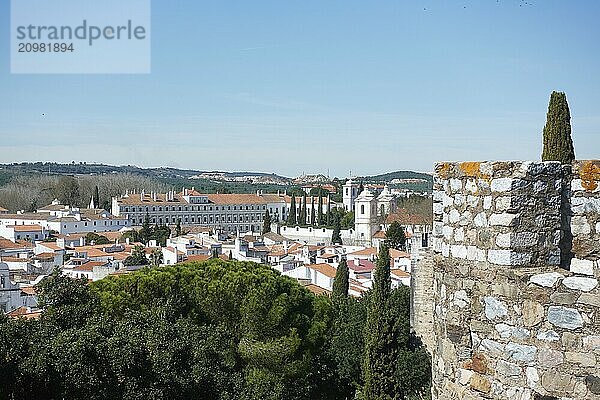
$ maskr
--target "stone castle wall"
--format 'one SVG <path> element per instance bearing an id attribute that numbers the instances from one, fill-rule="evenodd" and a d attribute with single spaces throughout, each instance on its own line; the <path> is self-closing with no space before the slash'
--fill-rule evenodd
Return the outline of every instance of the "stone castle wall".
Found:
<path id="1" fill-rule="evenodd" d="M 415 329 L 432 352 L 433 376 L 433 398 L 438 399 L 600 399 L 600 265 L 600 162 L 582 161 L 568 167 L 555 162 L 517 162 L 443 163 L 437 165 L 434 183 L 434 248 L 432 259 L 419 264 L 413 288 L 416 298 L 423 298 L 427 290 L 433 290 L 433 300 L 427 304 L 420 303 L 414 310 Z"/>

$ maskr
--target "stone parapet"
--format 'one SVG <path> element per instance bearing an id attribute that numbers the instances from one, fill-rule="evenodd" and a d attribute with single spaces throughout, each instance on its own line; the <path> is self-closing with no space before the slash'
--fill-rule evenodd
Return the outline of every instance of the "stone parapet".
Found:
<path id="1" fill-rule="evenodd" d="M 423 327 L 433 327 L 426 344 L 432 353 L 434 399 L 600 399 L 600 268 L 598 262 L 600 258 L 600 163 L 596 161 L 579 161 L 568 167 L 554 162 L 510 162 L 437 163 L 434 184 L 434 250 L 431 259 L 419 265 L 413 289 L 417 295 L 433 289 L 431 307 L 424 304 L 421 296 L 413 319 L 417 321 L 417 333 L 425 333 Z"/>

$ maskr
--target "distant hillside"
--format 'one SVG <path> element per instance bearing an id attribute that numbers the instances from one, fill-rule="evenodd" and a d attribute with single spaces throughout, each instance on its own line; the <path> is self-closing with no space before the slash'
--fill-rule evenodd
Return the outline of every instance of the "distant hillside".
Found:
<path id="1" fill-rule="evenodd" d="M 149 177 L 166 178 L 190 178 L 196 176 L 205 174 L 212 175 L 220 175 L 224 177 L 237 178 L 246 176 L 263 177 L 271 177 L 285 181 L 289 181 L 289 178 L 272 174 L 260 172 L 237 172 L 215 171 L 205 171 L 173 168 L 169 167 L 149 168 L 143 168 L 131 165 L 121 166 L 115 166 L 103 164 L 77 163 L 73 162 L 68 164 L 35 162 L 37 163 L 24 163 L 0 164 L 2 171 L 6 173 L 21 174 L 39 173 L 61 175 L 97 175 L 115 173 L 125 173 L 141 175 Z"/>
<path id="2" fill-rule="evenodd" d="M 399 188 L 408 190 L 430 192 L 432 191 L 433 179 L 432 175 L 425 173 L 410 171 L 397 171 L 376 175 L 356 178 L 364 182 L 385 183 L 395 188 Z"/>

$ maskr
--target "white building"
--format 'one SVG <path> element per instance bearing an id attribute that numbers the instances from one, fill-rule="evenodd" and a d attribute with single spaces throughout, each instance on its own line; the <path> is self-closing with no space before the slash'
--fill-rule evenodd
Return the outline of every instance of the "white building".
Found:
<path id="1" fill-rule="evenodd" d="M 129 227 L 129 221 L 125 218 L 115 217 L 105 210 L 92 208 L 85 209 L 81 209 L 60 204 L 59 200 L 54 200 L 51 204 L 41 208 L 34 212 L 10 214 L 0 214 L 0 231 L 3 229 L 16 229 L 9 227 L 13 226 L 20 230 L 19 226 L 32 226 L 36 225 L 42 227 L 43 231 L 37 233 L 43 235 L 45 231 L 53 231 L 59 234 L 82 233 L 96 232 L 96 233 L 116 231 Z M 41 240 L 44 238 L 35 239 L 35 233 L 28 232 L 31 240 Z"/>
<path id="2" fill-rule="evenodd" d="M 0 312 L 7 313 L 20 307 L 33 307 L 37 306 L 37 302 L 34 296 L 27 295 L 21 288 L 10 280 L 10 273 L 8 265 L 4 262 L 0 262 Z"/>
<path id="3" fill-rule="evenodd" d="M 258 191 L 254 194 L 202 194 L 193 189 L 185 189 L 179 193 L 172 191 L 165 193 L 129 193 L 112 199 L 112 214 L 126 219 L 134 226 L 141 226 L 147 214 L 151 224 L 162 224 L 175 225 L 178 221 L 183 225 L 194 225 L 213 228 L 232 233 L 261 232 L 265 214 L 267 210 L 273 221 L 283 221 L 287 219 L 291 206 L 291 197 L 284 194 L 268 194 Z M 318 210 L 318 198 L 307 197 L 307 215 L 309 221 L 312 214 Z M 301 197 L 296 197 L 296 213 L 299 214 L 302 206 Z M 326 212 L 329 200 L 324 197 L 322 211 Z"/>

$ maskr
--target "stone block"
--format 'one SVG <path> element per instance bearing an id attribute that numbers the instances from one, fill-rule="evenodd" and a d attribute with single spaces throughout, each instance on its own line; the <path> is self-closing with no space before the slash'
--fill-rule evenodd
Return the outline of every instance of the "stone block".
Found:
<path id="1" fill-rule="evenodd" d="M 574 390 L 575 382 L 572 376 L 562 373 L 562 372 L 550 369 L 546 371 L 542 374 L 541 380 L 541 384 L 543 388 L 549 392 L 559 393 L 566 395 L 571 394 Z"/>
<path id="2" fill-rule="evenodd" d="M 589 335 L 591 336 L 586 336 L 582 338 L 583 345 L 583 349 L 585 350 L 592 351 L 600 351 L 600 335 Z"/>
<path id="3" fill-rule="evenodd" d="M 483 301 L 485 305 L 485 315 L 487 319 L 492 320 L 497 318 L 506 316 L 508 312 L 507 308 L 505 304 L 494 297 L 483 297 Z"/>
<path id="4" fill-rule="evenodd" d="M 451 251 L 452 257 L 464 259 L 468 258 L 467 257 L 467 249 L 465 245 L 452 245 L 451 247 Z"/>
<path id="5" fill-rule="evenodd" d="M 454 224 L 460 221 L 460 214 L 458 210 L 454 209 L 453 209 L 449 212 L 448 216 L 449 220 L 450 223 Z"/>
<path id="6" fill-rule="evenodd" d="M 531 388 L 535 388 L 537 386 L 540 379 L 539 376 L 537 369 L 534 367 L 527 367 L 526 370 L 527 385 Z"/>
<path id="7" fill-rule="evenodd" d="M 571 352 L 567 351 L 565 354 L 565 358 L 567 362 L 571 362 L 572 363 L 577 364 L 583 367 L 592 367 L 596 366 L 596 358 L 593 353 L 589 353 Z"/>
<path id="8" fill-rule="evenodd" d="M 491 190 L 495 192 L 506 192 L 511 190 L 515 181 L 514 179 L 510 178 L 495 178 L 497 179 L 492 179 L 491 184 Z"/>
<path id="9" fill-rule="evenodd" d="M 557 332 L 556 332 L 552 330 L 547 330 L 549 331 L 541 331 L 537 334 L 536 338 L 539 340 L 548 341 L 548 342 L 557 341 L 561 338 L 560 337 Z"/>
<path id="10" fill-rule="evenodd" d="M 573 330 L 579 328 L 583 326 L 583 319 L 581 315 L 577 309 L 569 308 L 561 306 L 550 306 L 548 310 L 548 314 L 547 316 L 548 320 L 552 325 L 560 327 L 566 329 Z"/>
<path id="11" fill-rule="evenodd" d="M 515 364 L 507 362 L 502 360 L 498 360 L 496 364 L 496 372 L 499 376 L 504 377 L 508 377 L 521 376 L 523 371 L 521 367 Z"/>
<path id="12" fill-rule="evenodd" d="M 489 226 L 488 225 L 487 217 L 485 212 L 481 212 L 476 215 L 473 221 L 474 225 L 479 228 L 485 227 Z"/>
<path id="13" fill-rule="evenodd" d="M 559 279 L 565 277 L 561 274 L 556 272 L 552 272 L 548 273 L 543 273 L 534 275 L 530 277 L 529 282 L 540 286 L 547 287 L 553 287 Z"/>
<path id="14" fill-rule="evenodd" d="M 591 228 L 585 216 L 573 216 L 571 220 L 571 231 L 573 235 L 578 235 L 580 234 L 585 235 L 589 235 L 591 232 Z"/>
<path id="15" fill-rule="evenodd" d="M 489 380 L 485 377 L 477 373 L 475 373 L 471 376 L 470 381 L 470 387 L 475 390 L 484 393 L 489 393 L 491 390 L 491 384 Z"/>
<path id="16" fill-rule="evenodd" d="M 569 292 L 565 293 L 555 292 L 551 294 L 550 299 L 553 303 L 564 305 L 570 305 L 574 304 L 577 300 L 580 294 L 579 293 Z"/>
<path id="17" fill-rule="evenodd" d="M 587 293 L 583 293 L 579 296 L 578 301 L 578 303 L 600 308 L 600 295 L 596 294 Z"/>
<path id="18" fill-rule="evenodd" d="M 594 289 L 598 285 L 598 281 L 594 278 L 584 277 L 578 277 L 568 277 L 562 280 L 562 284 L 570 289 L 583 291 L 588 292 Z"/>
<path id="19" fill-rule="evenodd" d="M 547 347 L 541 347 L 538 352 L 537 358 L 540 365 L 545 368 L 552 368 L 558 366 L 564 362 L 564 356 L 562 352 L 557 350 L 552 349 Z"/>
<path id="20" fill-rule="evenodd" d="M 593 276 L 594 274 L 594 262 L 590 260 L 584 260 L 576 258 L 571 259 L 570 271 L 577 274 Z"/>
<path id="21" fill-rule="evenodd" d="M 489 224 L 492 226 L 504 226 L 508 227 L 516 225 L 518 221 L 518 214 L 504 213 L 493 213 L 489 218 Z"/>
<path id="22" fill-rule="evenodd" d="M 536 359 L 537 349 L 535 346 L 526 345 L 510 342 L 505 347 L 505 351 L 509 359 L 516 361 L 523 362 L 532 362 Z"/>
<path id="23" fill-rule="evenodd" d="M 522 310 L 523 322 L 524 326 L 529 327 L 534 326 L 538 324 L 543 320 L 544 316 L 544 307 L 538 302 L 530 300 L 523 301 Z"/>
<path id="24" fill-rule="evenodd" d="M 491 208 L 492 202 L 492 196 L 485 196 L 483 200 L 483 206 L 484 210 L 488 210 Z"/>

